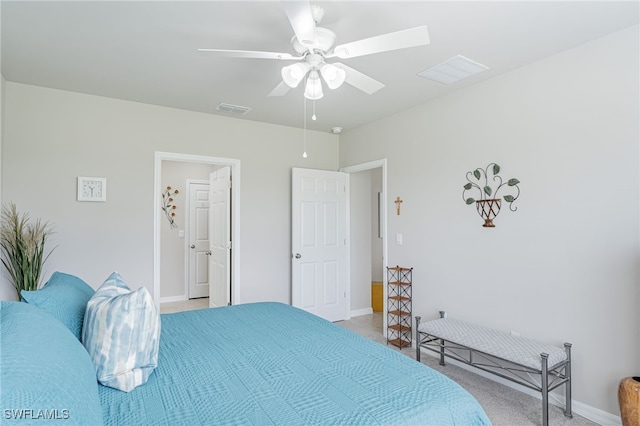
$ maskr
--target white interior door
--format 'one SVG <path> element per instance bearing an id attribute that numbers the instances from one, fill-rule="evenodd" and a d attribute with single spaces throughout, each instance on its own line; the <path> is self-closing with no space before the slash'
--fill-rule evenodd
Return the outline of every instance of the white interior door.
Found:
<path id="1" fill-rule="evenodd" d="M 189 238 L 188 243 L 189 247 L 188 252 L 188 299 L 207 297 L 209 296 L 209 258 L 208 254 L 210 249 L 209 232 L 209 184 L 190 182 L 188 187 L 189 195 Z"/>
<path id="2" fill-rule="evenodd" d="M 230 295 L 230 260 L 231 254 L 230 217 L 231 171 L 230 167 L 223 167 L 210 174 L 210 190 L 209 195 L 210 205 L 209 226 L 210 232 L 209 281 L 210 307 L 225 306 L 231 304 Z"/>
<path id="3" fill-rule="evenodd" d="M 330 321 L 339 321 L 347 318 L 347 264 L 346 231 L 347 216 L 346 203 L 346 188 L 348 176 L 346 173 L 307 169 L 293 168 L 292 173 L 292 304 Z"/>

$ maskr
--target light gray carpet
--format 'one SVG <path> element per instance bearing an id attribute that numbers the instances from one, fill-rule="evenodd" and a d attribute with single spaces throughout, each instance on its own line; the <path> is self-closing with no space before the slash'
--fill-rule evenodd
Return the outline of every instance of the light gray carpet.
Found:
<path id="1" fill-rule="evenodd" d="M 423 354 L 421 362 L 439 371 L 458 383 L 473 395 L 480 403 L 495 426 L 511 426 L 542 425 L 541 412 L 541 400 L 493 381 L 451 364 L 440 366 L 437 358 Z M 386 340 L 382 334 L 382 313 L 373 313 L 375 314 L 355 317 L 348 321 L 337 322 L 336 324 L 341 326 L 372 340 L 386 345 Z M 591 426 L 597 424 L 574 413 L 573 419 L 565 417 L 562 408 L 549 404 L 549 424 L 553 426 Z M 415 348 L 403 348 L 400 352 L 415 360 Z M 393 349 L 400 350 L 392 345 L 387 346 Z"/>

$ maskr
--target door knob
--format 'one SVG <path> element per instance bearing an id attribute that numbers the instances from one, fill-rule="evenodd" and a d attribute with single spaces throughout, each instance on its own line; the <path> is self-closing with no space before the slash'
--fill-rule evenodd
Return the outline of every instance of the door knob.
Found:
<path id="1" fill-rule="evenodd" d="M 190 247 L 191 249 L 195 249 L 195 245 L 193 243 Z"/>
<path id="2" fill-rule="evenodd" d="M 211 250 L 210 250 L 206 252 L 206 255 L 211 255 L 212 254 Z"/>
<path id="3" fill-rule="evenodd" d="M 296 259 L 300 259 L 301 258 L 301 254 L 300 253 L 296 253 L 295 256 Z"/>

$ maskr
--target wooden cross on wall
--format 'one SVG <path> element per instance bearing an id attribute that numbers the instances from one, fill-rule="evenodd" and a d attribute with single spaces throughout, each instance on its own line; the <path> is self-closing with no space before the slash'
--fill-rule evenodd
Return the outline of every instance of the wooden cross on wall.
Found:
<path id="1" fill-rule="evenodd" d="M 400 215 L 400 211 L 401 203 L 404 201 L 399 197 L 398 196 L 394 202 L 396 204 L 397 208 L 397 215 Z"/>

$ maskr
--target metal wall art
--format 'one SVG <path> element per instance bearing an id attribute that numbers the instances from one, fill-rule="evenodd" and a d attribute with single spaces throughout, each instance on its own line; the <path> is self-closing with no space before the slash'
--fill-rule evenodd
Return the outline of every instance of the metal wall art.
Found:
<path id="1" fill-rule="evenodd" d="M 180 192 L 176 189 L 172 191 L 171 186 L 167 186 L 167 188 L 163 191 L 162 196 L 162 208 L 169 222 L 171 228 L 174 229 L 178 227 L 174 220 L 176 213 L 173 211 L 178 207 L 174 204 L 172 204 L 174 200 L 173 197 L 177 195 Z"/>
<path id="2" fill-rule="evenodd" d="M 491 163 L 484 169 L 478 168 L 472 171 L 467 172 L 466 177 L 468 183 L 464 185 L 463 198 L 467 205 L 475 203 L 478 213 L 485 221 L 482 227 L 495 227 L 493 220 L 500 211 L 502 198 L 508 203 L 511 211 L 515 211 L 518 209 L 513 207 L 513 202 L 520 196 L 520 190 L 518 186 L 520 182 L 517 178 L 512 178 L 505 182 L 500 175 L 500 166 L 495 163 Z M 498 196 L 498 192 L 502 189 L 509 193 L 500 198 Z M 474 194 L 480 195 L 477 199 L 469 196 Z"/>

